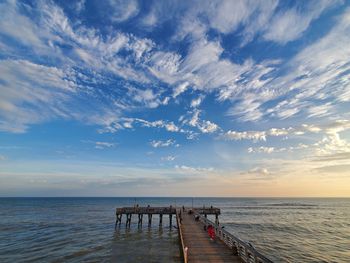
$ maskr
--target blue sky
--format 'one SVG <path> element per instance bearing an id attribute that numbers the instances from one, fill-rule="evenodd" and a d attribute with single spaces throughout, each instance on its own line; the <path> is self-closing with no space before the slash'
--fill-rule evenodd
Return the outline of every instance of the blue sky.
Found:
<path id="1" fill-rule="evenodd" d="M 350 196 L 350 2 L 326 0 L 322 1 L 118 1 L 13 1 L 0 1 L 0 162 L 0 196 Z"/>

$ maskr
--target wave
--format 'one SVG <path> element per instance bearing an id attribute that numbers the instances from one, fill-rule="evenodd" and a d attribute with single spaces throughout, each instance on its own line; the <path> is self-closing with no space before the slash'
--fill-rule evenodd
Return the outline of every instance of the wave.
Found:
<path id="1" fill-rule="evenodd" d="M 283 207 L 317 207 L 319 206 L 315 204 L 301 203 L 292 203 L 288 202 L 286 203 L 276 203 L 266 204 L 266 206 L 270 206 Z"/>

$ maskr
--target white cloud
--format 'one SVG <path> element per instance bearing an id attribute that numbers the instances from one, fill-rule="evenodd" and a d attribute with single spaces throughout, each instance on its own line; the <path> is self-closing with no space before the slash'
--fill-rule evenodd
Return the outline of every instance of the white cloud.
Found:
<path id="1" fill-rule="evenodd" d="M 322 117 L 326 116 L 331 115 L 333 110 L 333 106 L 332 103 L 326 103 L 326 104 L 314 106 L 309 107 L 308 109 L 308 113 L 309 113 L 308 117 Z"/>
<path id="2" fill-rule="evenodd" d="M 181 130 L 172 122 L 170 122 L 166 124 L 165 125 L 166 130 L 172 132 L 177 132 Z"/>
<path id="3" fill-rule="evenodd" d="M 218 42 L 210 42 L 205 40 L 201 40 L 197 42 L 195 42 L 195 43 L 191 48 L 182 65 L 182 69 L 181 70 L 185 72 L 193 72 L 197 71 L 204 66 L 206 66 L 211 63 L 213 62 L 217 62 L 219 59 L 220 54 L 223 52 L 223 49 Z"/>
<path id="4" fill-rule="evenodd" d="M 228 140 L 243 140 L 243 139 L 256 141 L 266 141 L 267 137 L 271 136 L 275 137 L 276 136 L 285 136 L 292 135 L 296 136 L 305 134 L 306 132 L 311 133 L 318 133 L 322 132 L 329 135 L 333 135 L 346 130 L 350 129 L 350 120 L 334 120 L 336 121 L 329 122 L 322 125 L 304 124 L 298 127 L 278 128 L 272 128 L 267 130 L 257 131 L 238 131 L 230 130 L 225 133 L 221 137 Z"/>
<path id="5" fill-rule="evenodd" d="M 95 148 L 98 149 L 102 149 L 115 147 L 116 145 L 115 143 L 105 142 L 101 142 L 97 141 L 96 143 L 95 141 Z"/>
<path id="6" fill-rule="evenodd" d="M 80 64 L 76 62 L 73 56 L 70 61 L 84 68 L 89 67 L 101 72 L 109 72 L 126 79 L 131 80 L 136 80 L 142 83 L 150 81 L 144 73 L 135 69 L 135 63 L 139 63 L 148 52 L 154 47 L 154 43 L 148 39 L 141 39 L 129 34 L 124 34 L 114 30 L 108 37 L 102 37 L 101 33 L 95 29 L 81 25 L 73 27 L 71 22 L 67 17 L 62 9 L 52 3 L 40 2 L 37 7 L 41 13 L 40 28 L 44 31 L 46 30 L 52 34 L 52 44 L 56 49 L 60 49 L 57 44 L 65 43 L 71 45 L 74 49 L 77 56 L 82 59 L 84 63 Z M 122 50 L 130 51 L 133 53 L 126 58 L 118 53 Z M 125 6 L 131 5 L 130 0 Z M 123 9 L 123 3 L 118 7 Z"/>
<path id="7" fill-rule="evenodd" d="M 207 30 L 207 26 L 199 20 L 199 19 L 192 15 L 189 15 L 183 19 L 180 20 L 176 35 L 172 38 L 175 40 L 182 40 L 189 36 L 195 40 L 199 40 L 205 36 Z"/>
<path id="8" fill-rule="evenodd" d="M 90 117 L 93 121 L 95 123 L 103 126 L 104 128 L 100 129 L 100 132 L 104 133 L 105 132 L 109 132 L 113 133 L 118 131 L 118 130 L 126 128 L 126 129 L 133 128 L 138 126 L 150 128 L 163 128 L 170 132 L 174 132 L 187 133 L 188 131 L 181 129 L 171 121 L 160 120 L 152 121 L 148 121 L 143 119 L 137 118 L 130 118 L 120 117 L 118 112 L 115 113 L 111 112 L 110 114 L 106 113 L 102 114 L 101 118 L 98 116 Z"/>
<path id="9" fill-rule="evenodd" d="M 165 141 L 157 140 L 159 141 L 154 140 L 150 142 L 150 145 L 155 148 L 164 147 L 168 147 L 173 145 L 177 142 L 174 140 L 170 139 Z"/>
<path id="10" fill-rule="evenodd" d="M 82 12 L 85 8 L 86 0 L 80 0 L 76 2 L 76 4 L 75 8 L 77 13 L 78 13 Z"/>
<path id="11" fill-rule="evenodd" d="M 341 1 L 324 0 L 324 1 L 316 0 L 318 1 L 307 1 L 304 7 L 299 8 L 295 7 L 282 11 L 281 11 L 274 16 L 271 22 L 266 26 L 266 30 L 263 36 L 264 39 L 274 41 L 283 44 L 296 39 L 300 37 L 303 33 L 309 26 L 312 21 L 318 18 L 321 14 L 323 12 L 330 7 L 336 5 L 334 4 Z"/>
<path id="12" fill-rule="evenodd" d="M 350 152 L 350 144 L 347 140 L 341 139 L 339 133 L 343 132 L 350 129 L 350 120 L 338 120 L 334 122 L 326 124 L 320 127 L 325 134 L 322 140 L 316 142 L 313 146 L 315 149 L 315 153 L 319 156 L 335 154 Z"/>
<path id="13" fill-rule="evenodd" d="M 346 130 L 350 129 L 350 120 L 345 120 L 345 119 L 343 120 L 336 120 L 333 122 L 326 124 L 320 127 L 328 134 L 334 134 L 345 131 Z"/>
<path id="14" fill-rule="evenodd" d="M 127 122 L 129 121 L 123 123 L 124 128 L 129 128 L 129 129 L 133 128 L 132 123 L 133 122 Z"/>
<path id="15" fill-rule="evenodd" d="M 226 114 L 235 117 L 242 121 L 258 121 L 266 117 L 285 119 L 293 117 L 306 112 L 310 118 L 332 116 L 343 103 L 350 100 L 348 59 L 350 55 L 348 46 L 349 38 L 349 10 L 345 10 L 327 34 L 314 43 L 305 48 L 289 61 L 262 61 L 257 63 L 251 59 L 238 63 L 228 59 L 219 38 L 208 40 L 206 34 L 210 27 L 225 35 L 233 31 L 242 26 L 242 37 L 248 42 L 258 33 L 266 33 L 271 29 L 268 24 L 277 5 L 277 0 L 252 2 L 248 1 L 233 2 L 228 1 L 184 3 L 176 5 L 175 11 L 171 11 L 175 18 L 180 20 L 179 27 L 192 21 L 192 26 L 188 32 L 182 32 L 183 37 L 190 35 L 189 48 L 183 58 L 179 53 L 167 50 L 150 39 L 138 37 L 112 29 L 105 35 L 97 29 L 75 21 L 71 21 L 60 7 L 51 2 L 38 2 L 33 9 L 26 5 L 28 13 L 37 12 L 35 20 L 25 15 L 18 7 L 24 4 L 11 2 L 0 4 L 1 10 L 9 10 L 0 24 L 1 33 L 28 47 L 30 53 L 43 55 L 42 59 L 49 57 L 57 63 L 57 69 L 67 73 L 72 67 L 78 76 L 66 78 L 75 85 L 84 78 L 94 83 L 109 82 L 111 76 L 126 81 L 118 84 L 117 99 L 113 92 L 95 91 L 93 86 L 80 85 L 78 89 L 97 97 L 102 95 L 106 107 L 115 108 L 119 119 L 127 111 L 142 108 L 155 108 L 161 105 L 167 105 L 171 99 L 190 89 L 195 91 L 202 90 L 201 94 L 214 92 L 219 102 L 226 100 L 233 104 Z M 288 15 L 282 17 L 291 22 L 300 14 L 306 14 L 292 30 L 283 30 L 291 35 L 283 41 L 300 36 L 306 30 L 310 23 L 329 7 L 332 1 L 323 1 L 313 9 L 277 9 Z M 134 0 L 127 3 L 112 4 L 116 22 L 121 22 L 136 16 L 139 11 L 138 3 Z M 200 120 L 198 116 L 190 121 L 190 126 L 196 127 L 202 132 L 213 132 L 220 129 L 218 125 L 208 120 Z M 22 119 L 31 119 L 32 124 L 60 115 L 76 117 L 77 113 L 66 113 L 60 107 L 60 113 L 41 118 L 32 113 L 33 118 L 28 118 L 30 111 Z M 164 128 L 169 131 L 182 132 L 182 128 L 171 122 L 157 122 L 147 125 Z M 163 8 L 169 6 L 161 3 L 162 8 L 152 7 L 151 11 L 153 24 L 169 18 L 159 17 Z M 107 110 L 95 109 L 101 111 L 93 116 L 97 123 L 108 123 L 109 114 Z M 115 119 L 107 126 L 110 131 L 132 127 L 132 122 L 121 124 Z M 124 82 L 136 82 L 134 90 L 127 96 L 118 96 L 131 84 Z M 200 105 L 202 99 L 200 95 L 190 103 L 194 110 Z M 174 94 L 168 94 L 166 89 L 159 88 L 159 81 L 169 85 Z M 62 46 L 69 46 L 72 51 L 62 54 Z M 14 103 L 3 100 L 1 106 L 6 108 Z M 9 53 L 13 47 L 0 43 L 1 47 L 5 45 L 5 52 Z M 272 21 L 282 19 L 280 15 L 276 15 Z M 29 123 L 17 129 L 24 131 Z M 102 121 L 98 121 L 98 117 L 105 114 Z M 17 109 L 24 107 L 18 103 Z M 17 55 L 22 56 L 18 49 Z M 283 23 L 277 24 L 283 28 Z"/>
<path id="16" fill-rule="evenodd" d="M 266 181 L 275 180 L 277 177 L 275 172 L 270 172 L 269 167 L 269 169 L 263 166 L 258 166 L 246 171 L 243 171 L 239 174 L 243 175 L 243 180 L 255 181 L 259 181 L 261 182 Z"/>
<path id="17" fill-rule="evenodd" d="M 191 173 L 198 174 L 203 173 L 214 172 L 215 170 L 215 169 L 211 167 L 207 168 L 199 167 L 194 167 L 183 165 L 175 165 L 175 169 L 176 169 L 180 172 Z"/>
<path id="18" fill-rule="evenodd" d="M 267 169 L 267 168 L 256 167 L 252 169 L 247 172 L 247 173 L 252 174 L 265 175 L 269 175 L 270 173 Z"/>
<path id="19" fill-rule="evenodd" d="M 0 3 L 0 13 L 2 14 L 2 18 L 0 21 L 0 28 L 1 34 L 9 36 L 23 45 L 32 47 L 36 51 L 40 51 L 40 52 L 48 50 L 46 42 L 48 38 L 52 38 L 53 37 L 45 28 L 41 28 L 36 24 L 28 17 L 20 13 L 18 5 L 16 1 L 9 1 Z"/>
<path id="20" fill-rule="evenodd" d="M 218 130 L 219 128 L 220 127 L 216 124 L 212 122 L 208 121 L 203 121 L 202 123 L 198 125 L 199 130 L 203 133 L 212 133 Z"/>
<path id="21" fill-rule="evenodd" d="M 278 75 L 281 61 L 263 62 L 259 65 L 250 64 L 246 63 L 248 73 L 240 73 L 238 78 L 233 85 L 228 85 L 220 89 L 219 96 L 219 100 L 225 100 L 232 99 L 235 103 L 233 107 L 228 110 L 228 115 L 236 117 L 242 121 L 258 121 L 266 117 L 270 117 L 278 119 L 285 119 L 306 113 L 311 118 L 331 116 L 342 107 L 334 102 L 342 103 L 350 100 L 350 93 L 348 88 L 350 84 L 348 76 L 350 67 L 347 60 L 350 56 L 350 51 L 347 44 L 350 40 L 348 36 L 350 31 L 349 22 L 349 8 L 336 20 L 335 25 L 329 32 L 314 43 L 301 50 L 294 58 L 282 64 L 283 74 Z M 267 107 L 267 102 L 272 102 L 282 98 L 278 104 L 273 103 Z"/>
<path id="22" fill-rule="evenodd" d="M 174 156 L 169 155 L 169 156 L 162 157 L 161 160 L 164 161 L 173 161 L 177 158 Z"/>
<path id="23" fill-rule="evenodd" d="M 195 110 L 191 119 L 189 121 L 188 119 L 188 124 L 194 127 L 198 125 L 199 121 L 199 118 L 200 110 Z"/>
<path id="24" fill-rule="evenodd" d="M 275 107 L 268 110 L 268 114 L 286 118 L 291 117 L 304 110 L 308 113 L 309 117 L 322 117 L 335 110 L 335 102 L 341 103 L 350 100 L 348 89 L 350 82 L 348 77 L 350 66 L 348 62 L 350 55 L 350 49 L 347 44 L 350 40 L 349 34 L 350 30 L 350 9 L 346 9 L 342 15 L 336 20 L 336 24 L 324 37 L 300 51 L 287 65 L 288 73 L 281 77 L 275 79 L 268 84 L 275 92 L 279 96 L 285 96 L 289 95 L 290 99 L 285 100 Z M 293 92 L 293 96 L 288 94 Z M 334 101 L 331 103 L 326 101 Z"/>
<path id="25" fill-rule="evenodd" d="M 189 105 L 193 108 L 196 108 L 197 107 L 201 104 L 203 100 L 203 96 L 199 96 L 198 98 L 194 99 L 191 101 L 191 105 Z"/>
<path id="26" fill-rule="evenodd" d="M 187 82 L 183 82 L 185 83 L 182 83 L 179 85 L 174 89 L 173 98 L 175 98 L 182 93 L 185 92 L 188 87 L 189 83 Z"/>
<path id="27" fill-rule="evenodd" d="M 23 27 L 31 27 L 26 29 L 28 33 L 32 32 L 37 39 L 28 36 L 28 45 L 36 50 L 40 50 L 42 55 L 49 56 L 56 53 L 64 66 L 65 70 L 56 69 L 68 74 L 61 78 L 70 86 L 77 85 L 83 96 L 90 95 L 98 100 L 97 96 L 102 96 L 106 104 L 95 107 L 93 113 L 89 112 L 63 112 L 61 108 L 60 114 L 68 118 L 84 119 L 90 124 L 94 123 L 104 126 L 99 132 L 114 132 L 121 129 L 132 127 L 132 122 L 119 123 L 123 111 L 135 109 L 142 107 L 153 108 L 168 104 L 170 97 L 162 97 L 162 91 L 158 87 L 150 88 L 140 87 L 139 84 L 149 83 L 151 77 L 145 69 L 150 69 L 151 73 L 170 83 L 178 83 L 178 76 L 171 76 L 177 74 L 180 57 L 178 54 L 157 51 L 153 52 L 155 45 L 151 40 L 138 38 L 130 34 L 126 34 L 115 31 L 104 38 L 97 29 L 87 27 L 82 24 L 73 24 L 67 17 L 62 9 L 52 3 L 46 2 L 38 2 L 36 11 L 41 13 L 35 22 L 21 14 L 15 4 L 10 8 L 5 2 L 0 8 L 12 9 L 12 17 L 18 17 L 19 22 L 23 21 Z M 137 88 L 132 88 L 129 84 L 119 88 L 127 90 L 129 96 L 113 97 L 113 95 L 102 92 L 86 85 L 78 86 L 77 81 L 82 80 L 93 84 L 100 83 L 107 84 L 111 73 L 128 81 L 134 81 L 138 82 Z M 26 124 L 36 123 L 57 116 L 48 112 L 46 117 L 36 115 L 27 109 L 21 109 L 23 104 L 18 103 L 16 107 L 26 116 L 18 117 L 29 122 Z M 142 124 L 160 127 L 172 132 L 181 132 L 180 128 L 172 122 L 155 122 Z M 63 56 L 59 51 L 62 44 L 71 46 L 73 51 Z M 6 101 L 4 96 L 0 106 L 9 108 L 13 101 Z M 11 130 L 25 131 L 27 125 L 19 125 Z M 22 26 L 13 22 L 13 32 L 20 32 L 15 27 Z M 77 99 L 66 95 L 64 99 L 69 100 Z M 22 36 L 13 35 L 20 42 Z M 127 55 L 120 55 L 121 51 L 126 51 Z M 153 61 L 153 68 L 147 64 Z M 0 124 L 4 127 L 5 123 L 3 119 Z M 92 72 L 88 77 L 85 72 Z M 55 83 L 46 84 L 54 86 L 58 83 Z M 16 20 L 8 18 L 3 21 Z M 3 28 L 10 25 L 2 24 Z M 5 28 L 2 34 L 7 34 Z M 46 45 L 49 39 L 51 45 Z M 74 67 L 74 71 L 69 69 Z M 84 73 L 79 72 L 81 69 Z"/>
<path id="28" fill-rule="evenodd" d="M 238 24 L 245 22 L 254 10 L 255 5 L 254 7 L 250 6 L 248 2 L 243 0 L 239 0 L 237 1 L 223 1 L 219 4 L 214 6 L 213 10 L 207 10 L 212 13 L 208 15 L 212 15 L 210 18 L 210 26 L 224 33 L 232 32 L 240 25 Z"/>
<path id="29" fill-rule="evenodd" d="M 181 120 L 183 124 L 187 124 L 190 126 L 198 128 L 202 133 L 212 133 L 220 129 L 220 127 L 216 124 L 210 121 L 206 120 L 200 120 L 199 116 L 201 112 L 200 110 L 196 109 L 192 112 L 189 112 L 190 114 L 192 113 L 192 117 L 188 119 L 186 119 L 184 115 L 180 118 L 180 122 Z"/>
<path id="30" fill-rule="evenodd" d="M 193 89 L 202 90 L 208 92 L 220 89 L 226 87 L 230 87 L 234 88 L 237 80 L 238 82 L 239 77 L 251 67 L 251 62 L 244 63 L 243 65 L 234 64 L 229 59 L 220 59 L 223 49 L 219 42 L 207 41 L 206 39 L 202 39 L 193 43 L 187 55 L 183 60 L 179 67 L 180 76 L 188 81 Z"/>
<path id="31" fill-rule="evenodd" d="M 61 70 L 55 67 L 50 67 L 33 63 L 25 60 L 0 60 L 0 89 L 1 93 L 0 102 L 0 130 L 16 132 L 24 132 L 30 124 L 41 122 L 55 117 L 68 118 L 72 117 L 67 105 L 64 105 L 64 102 L 68 102 L 71 95 L 75 93 L 77 88 L 74 79 L 74 72 Z"/>
<path id="32" fill-rule="evenodd" d="M 159 79 L 169 84 L 173 84 L 182 78 L 178 73 L 181 57 L 179 54 L 171 52 L 156 51 L 151 54 L 149 61 L 149 65 L 148 69 L 149 69 L 151 73 Z M 175 88 L 173 96 L 175 97 L 185 90 L 186 87 L 180 85 Z M 186 86 L 187 81 L 182 84 Z"/>
<path id="33" fill-rule="evenodd" d="M 187 9 L 182 16 L 178 28 L 177 38 L 184 39 L 188 34 L 195 39 L 202 38 L 210 28 L 214 29 L 221 33 L 227 34 L 235 31 L 240 26 L 244 26 L 243 34 L 245 39 L 252 38 L 269 20 L 278 2 L 277 0 L 251 1 L 238 0 L 238 1 L 223 0 L 221 1 L 217 1 L 205 2 L 201 1 L 193 3 Z"/>
<path id="34" fill-rule="evenodd" d="M 320 127 L 313 125 L 303 124 L 302 127 L 303 128 L 299 131 L 295 131 L 295 132 L 297 135 L 300 131 L 302 135 L 305 131 L 316 133 L 320 132 L 322 129 Z"/>
<path id="35" fill-rule="evenodd" d="M 1 34 L 11 38 L 19 43 L 27 46 L 26 53 L 22 53 L 22 48 L 14 49 L 16 45 L 8 46 L 7 42 L 0 44 L 7 48 L 3 49 L 19 57 L 28 57 L 28 54 L 36 54 L 36 61 L 47 61 L 48 56 L 50 63 L 57 63 L 56 67 L 25 60 L 4 60 L 0 62 L 3 70 L 1 87 L 2 91 L 8 93 L 1 97 L 2 118 L 0 124 L 2 130 L 17 132 L 24 132 L 28 125 L 59 117 L 86 120 L 90 124 L 95 120 L 97 124 L 110 122 L 108 129 L 114 131 L 121 128 L 113 119 L 114 125 L 109 121 L 110 113 L 103 107 L 112 108 L 112 104 L 120 106 L 122 110 L 134 107 L 145 107 L 154 108 L 163 102 L 153 90 L 147 89 L 140 89 L 133 100 L 118 102 L 108 95 L 99 93 L 86 83 L 79 85 L 79 81 L 84 81 L 95 86 L 97 82 L 103 84 L 111 78 L 102 74 L 107 72 L 128 80 L 136 80 L 142 83 L 150 82 L 147 76 L 141 71 L 134 68 L 153 47 L 154 43 L 148 39 L 140 39 L 130 34 L 125 34 L 114 31 L 108 37 L 103 37 L 96 29 L 87 27 L 82 24 L 74 24 L 68 19 L 63 10 L 51 2 L 36 2 L 33 8 L 18 2 L 0 3 L 0 8 L 6 16 L 0 22 Z M 94 109 L 94 113 L 71 109 L 64 102 L 72 103 L 79 96 L 75 93 L 71 95 L 73 89 L 81 91 L 80 103 L 85 99 L 97 99 L 97 96 L 104 96 L 105 105 L 98 104 Z M 118 54 L 122 50 L 132 53 L 126 58 Z M 67 52 L 62 51 L 62 46 L 71 46 L 72 52 Z M 31 19 L 22 13 L 24 9 L 34 17 Z M 14 68 L 13 64 L 19 64 L 18 68 Z M 59 91 L 57 87 L 67 89 Z M 8 118 L 12 118 L 9 126 Z M 19 95 L 14 99 L 15 94 Z"/>
<path id="36" fill-rule="evenodd" d="M 124 96 L 122 99 L 123 103 L 127 106 L 129 103 L 128 109 L 130 109 L 136 106 L 143 106 L 149 108 L 157 108 L 160 104 L 161 106 L 162 102 L 160 99 L 160 91 L 157 92 L 159 93 L 155 93 L 152 89 L 144 89 L 129 87 L 128 90 L 128 97 L 126 101 Z"/>
<path id="37" fill-rule="evenodd" d="M 157 16 L 152 10 L 149 14 L 142 19 L 142 24 L 146 26 L 152 27 L 155 26 L 158 20 L 157 21 Z"/>
<path id="38" fill-rule="evenodd" d="M 84 140 L 81 140 L 81 142 L 90 144 L 94 145 L 94 148 L 99 149 L 113 148 L 117 146 L 117 144 L 116 143 L 101 141 Z M 64 152 L 59 152 L 62 153 Z"/>
<path id="39" fill-rule="evenodd" d="M 276 8 L 278 5 L 278 0 L 263 0 L 265 1 L 260 1 L 258 6 L 256 10 L 247 23 L 245 24 L 243 32 L 243 39 L 241 45 L 242 46 L 252 41 L 258 33 L 262 31 L 268 27 L 270 23 L 272 17 L 275 12 Z"/>
<path id="40" fill-rule="evenodd" d="M 227 131 L 222 137 L 228 140 L 242 140 L 244 139 L 256 141 L 266 141 L 266 137 L 267 135 L 265 131 L 244 131 L 242 132 L 230 130 L 231 131 Z"/>
<path id="41" fill-rule="evenodd" d="M 272 154 L 270 153 L 292 152 L 302 150 L 307 150 L 307 153 L 321 157 L 333 156 L 339 154 L 345 154 L 350 152 L 350 143 L 346 139 L 342 139 L 339 133 L 350 130 L 350 120 L 338 120 L 317 126 L 313 125 L 308 125 L 304 124 L 299 127 L 294 128 L 280 129 L 288 133 L 287 134 L 283 133 L 276 133 L 276 129 L 271 129 L 263 134 L 267 136 L 276 136 L 287 135 L 296 136 L 303 135 L 306 133 L 319 134 L 323 136 L 322 140 L 317 139 L 316 143 L 303 144 L 305 143 L 299 143 L 295 146 L 283 147 L 283 148 L 263 146 L 257 147 L 249 147 L 247 150 L 248 153 L 261 153 Z M 229 137 L 228 134 L 224 134 L 224 138 L 233 140 L 246 139 L 251 139 L 257 141 L 257 137 L 249 136 L 244 133 Z M 253 131 L 249 131 L 252 135 Z"/>
<path id="42" fill-rule="evenodd" d="M 268 131 L 268 135 L 273 136 L 281 136 L 288 135 L 291 130 L 292 130 L 294 129 L 290 127 L 288 128 L 272 128 Z"/>
<path id="43" fill-rule="evenodd" d="M 249 147 L 248 149 L 248 153 L 267 153 L 269 154 L 275 152 L 276 149 L 273 147 L 268 147 L 260 146 L 262 147 L 255 148 Z"/>
<path id="44" fill-rule="evenodd" d="M 320 156 L 334 154 L 348 152 L 350 151 L 350 143 L 343 139 L 341 139 L 338 133 L 333 133 L 335 134 L 329 134 L 327 135 L 321 140 L 314 145 L 316 154 Z"/>
<path id="45" fill-rule="evenodd" d="M 114 22 L 122 22 L 131 18 L 137 15 L 139 12 L 138 2 L 135 0 L 126 1 L 120 0 L 109 0 L 109 2 L 108 17 Z"/>
<path id="46" fill-rule="evenodd" d="M 304 143 L 299 143 L 298 145 L 294 146 L 278 148 L 274 147 L 267 147 L 263 146 L 257 147 L 250 147 L 247 149 L 248 153 L 264 153 L 268 154 L 286 152 L 286 151 L 290 152 L 294 152 L 293 151 L 306 149 L 310 147 L 310 145 L 302 144 Z"/>

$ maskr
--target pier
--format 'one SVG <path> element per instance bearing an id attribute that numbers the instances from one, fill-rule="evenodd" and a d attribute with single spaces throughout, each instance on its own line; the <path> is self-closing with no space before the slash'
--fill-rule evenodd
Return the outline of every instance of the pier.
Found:
<path id="1" fill-rule="evenodd" d="M 271 263 L 273 262 L 260 253 L 249 243 L 243 241 L 227 231 L 220 225 L 219 221 L 220 209 L 215 207 L 177 208 L 171 206 L 167 207 L 142 207 L 136 206 L 132 207 L 116 208 L 116 218 L 115 227 L 121 226 L 123 215 L 126 217 L 125 221 L 126 227 L 130 227 L 132 215 L 137 215 L 138 226 L 142 227 L 143 221 L 143 217 L 147 216 L 149 227 L 152 223 L 152 218 L 155 214 L 159 215 L 159 225 L 162 225 L 164 215 L 169 216 L 169 224 L 171 228 L 174 220 L 172 220 L 175 215 L 177 228 L 179 236 L 179 244 L 184 263 L 209 262 L 213 262 L 217 263 L 224 262 L 239 263 L 237 262 L 248 263 Z M 213 226 L 215 234 L 215 240 L 210 239 L 206 230 L 209 225 Z M 208 220 L 208 215 L 212 215 L 215 217 L 214 221 Z"/>

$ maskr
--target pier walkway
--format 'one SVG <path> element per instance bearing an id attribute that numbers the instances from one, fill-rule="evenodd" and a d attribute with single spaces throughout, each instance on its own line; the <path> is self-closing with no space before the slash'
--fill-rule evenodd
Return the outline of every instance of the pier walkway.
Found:
<path id="1" fill-rule="evenodd" d="M 189 214 L 185 212 L 182 215 L 182 224 L 180 224 L 183 238 L 184 245 L 188 248 L 187 253 L 187 261 L 191 263 L 203 262 L 214 263 L 228 262 L 233 263 L 237 262 L 242 262 L 239 257 L 234 255 L 232 250 L 231 250 L 221 241 L 217 237 L 215 241 L 211 241 L 207 233 L 204 229 L 204 224 L 198 221 L 195 221 L 194 214 Z"/>
<path id="2" fill-rule="evenodd" d="M 133 207 L 124 207 L 116 209 L 116 217 L 115 228 L 121 226 L 123 214 L 126 216 L 126 226 L 130 227 L 132 219 L 132 215 L 137 215 L 137 222 L 139 229 L 143 224 L 143 215 L 147 216 L 148 226 L 152 226 L 152 219 L 153 215 L 159 215 L 159 225 L 163 225 L 163 215 L 169 216 L 169 226 L 172 227 L 172 218 L 176 215 L 176 221 L 179 237 L 180 248 L 183 258 L 184 263 L 208 262 L 217 263 L 225 262 L 236 263 L 273 263 L 267 258 L 256 250 L 251 244 L 243 241 L 227 231 L 219 224 L 220 209 L 215 207 L 189 208 L 178 208 L 170 206 L 168 207 L 140 207 L 137 205 Z M 204 230 L 210 225 L 214 227 L 215 235 L 215 240 L 210 240 L 208 233 Z M 215 216 L 215 222 L 208 220 L 208 215 Z"/>

